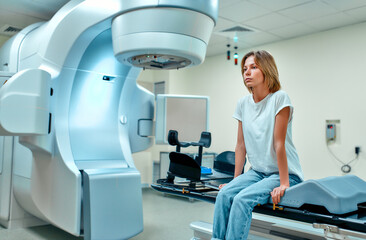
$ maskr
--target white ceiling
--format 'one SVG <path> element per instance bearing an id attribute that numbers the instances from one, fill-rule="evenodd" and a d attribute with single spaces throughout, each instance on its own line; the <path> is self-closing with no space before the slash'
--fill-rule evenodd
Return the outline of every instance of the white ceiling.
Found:
<path id="1" fill-rule="evenodd" d="M 52 17 L 56 11 L 64 5 L 69 0 L 0 0 L 0 28 L 6 25 L 15 26 L 13 27 L 23 28 L 33 23 L 42 21 L 46 21 Z"/>
<path id="2" fill-rule="evenodd" d="M 366 21 L 366 0 L 220 0 L 219 17 L 208 47 L 207 55 L 212 56 L 226 53 L 227 49 L 227 44 L 230 43 L 232 48 L 236 45 L 239 49 L 246 48 L 309 34 Z M 62 6 L 69 0 L 0 0 L 0 29 L 7 25 L 23 28 L 33 23 L 47 20 Z M 251 32 L 233 32 L 225 33 L 221 31 L 235 26 L 240 26 L 252 30 Z M 232 42 L 235 35 L 238 37 L 237 43 Z"/>
<path id="3" fill-rule="evenodd" d="M 226 44 L 236 45 L 240 48 L 246 48 L 309 34 L 358 23 L 366 21 L 366 0 L 220 0 L 219 18 L 210 41 L 207 54 L 209 56 L 226 53 L 227 48 Z M 225 34 L 220 31 L 234 26 L 240 26 L 254 30 L 252 32 L 237 32 L 238 41 L 236 44 L 232 41 L 235 33 L 229 33 Z"/>

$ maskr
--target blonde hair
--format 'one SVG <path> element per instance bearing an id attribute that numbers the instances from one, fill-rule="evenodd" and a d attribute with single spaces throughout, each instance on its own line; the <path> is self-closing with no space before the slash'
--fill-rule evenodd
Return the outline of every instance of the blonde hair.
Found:
<path id="1" fill-rule="evenodd" d="M 277 67 L 274 59 L 272 55 L 268 52 L 264 50 L 259 50 L 261 51 L 252 51 L 248 53 L 242 58 L 241 65 L 241 72 L 243 77 L 244 71 L 244 66 L 246 59 L 250 57 L 250 56 L 254 56 L 254 59 L 255 63 L 262 72 L 264 76 L 264 82 L 268 85 L 269 91 L 273 93 L 281 89 L 281 85 L 279 81 L 279 76 Z M 246 86 L 244 81 L 244 84 L 247 88 L 250 93 L 252 93 L 252 89 Z"/>

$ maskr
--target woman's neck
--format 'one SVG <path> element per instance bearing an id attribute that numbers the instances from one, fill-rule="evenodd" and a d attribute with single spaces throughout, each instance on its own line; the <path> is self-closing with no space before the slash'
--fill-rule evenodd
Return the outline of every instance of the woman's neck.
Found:
<path id="1" fill-rule="evenodd" d="M 257 103 L 264 99 L 270 92 L 268 88 L 269 87 L 265 87 L 260 89 L 258 88 L 254 88 L 252 89 L 253 99 L 255 103 Z"/>

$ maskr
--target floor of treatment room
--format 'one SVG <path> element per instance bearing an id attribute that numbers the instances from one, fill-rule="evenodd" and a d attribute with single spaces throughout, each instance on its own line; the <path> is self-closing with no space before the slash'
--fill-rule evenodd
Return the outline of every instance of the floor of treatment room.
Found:
<path id="1" fill-rule="evenodd" d="M 156 191 L 149 187 L 142 188 L 143 206 L 143 214 L 144 228 L 143 232 L 132 238 L 132 240 L 190 240 L 193 236 L 193 231 L 190 227 L 191 223 L 197 221 L 212 223 L 214 210 L 214 204 L 210 203 L 162 193 Z M 45 225 L 36 227 L 26 228 L 6 229 L 0 226 L 0 240 L 83 240 L 83 237 L 76 237 L 52 225 Z M 256 232 L 249 235 L 248 240 L 281 240 L 286 238 L 265 235 L 261 233 Z M 154 166 L 153 177 L 155 180 L 159 178 L 159 163 Z"/>
<path id="2" fill-rule="evenodd" d="M 143 202 L 144 228 L 143 232 L 131 239 L 136 240 L 167 240 L 171 239 L 178 240 L 190 240 L 193 236 L 193 232 L 189 226 L 191 222 L 198 221 L 203 221 L 212 223 L 214 204 L 204 202 L 170 195 L 166 195 L 149 188 L 143 188 Z M 36 227 L 12 229 L 10 230 L 0 227 L 0 240 L 82 240 L 82 237 L 76 237 L 50 225 Z M 258 233 L 249 235 L 248 240 L 284 239 L 277 237 L 266 237 Z"/>

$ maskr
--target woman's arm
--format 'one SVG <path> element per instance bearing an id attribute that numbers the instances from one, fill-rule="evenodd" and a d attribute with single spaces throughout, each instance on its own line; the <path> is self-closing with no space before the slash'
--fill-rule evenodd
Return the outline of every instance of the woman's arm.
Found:
<path id="1" fill-rule="evenodd" d="M 244 165 L 245 163 L 246 150 L 245 146 L 243 133 L 242 122 L 240 121 L 238 121 L 238 125 L 237 142 L 235 150 L 235 169 L 234 178 L 242 174 Z"/>
<path id="2" fill-rule="evenodd" d="M 240 121 L 238 121 L 238 127 L 237 142 L 235 150 L 235 167 L 234 178 L 240 175 L 243 171 L 243 169 L 245 162 L 246 151 L 244 141 L 243 131 L 242 126 L 242 122 Z M 223 188 L 226 184 L 221 184 L 219 187 L 219 189 Z"/>
<path id="3" fill-rule="evenodd" d="M 275 119 L 274 136 L 274 148 L 276 153 L 279 172 L 280 180 L 280 186 L 273 189 L 271 193 L 272 197 L 273 204 L 277 204 L 280 202 L 280 198 L 284 195 L 285 190 L 289 187 L 289 178 L 287 158 L 286 154 L 285 143 L 287 128 L 290 112 L 290 107 L 285 107 L 277 114 Z"/>

